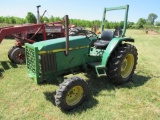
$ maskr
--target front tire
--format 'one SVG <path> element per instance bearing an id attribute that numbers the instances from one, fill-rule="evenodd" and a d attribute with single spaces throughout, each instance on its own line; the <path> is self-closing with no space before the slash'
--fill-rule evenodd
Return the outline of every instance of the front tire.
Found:
<path id="1" fill-rule="evenodd" d="M 61 84 L 60 84 L 59 88 L 56 93 L 55 98 L 55 102 L 58 107 L 62 110 L 70 110 L 80 105 L 85 99 L 87 95 L 88 87 L 87 83 L 82 79 L 78 77 L 72 77 L 72 78 L 64 80 L 65 81 Z"/>
<path id="2" fill-rule="evenodd" d="M 110 81 L 115 84 L 120 84 L 130 81 L 131 78 L 134 73 L 134 71 L 135 71 L 138 58 L 138 55 L 137 50 L 133 45 L 125 43 L 126 44 L 122 44 L 115 49 L 111 55 L 107 64 L 107 74 L 109 78 Z"/>

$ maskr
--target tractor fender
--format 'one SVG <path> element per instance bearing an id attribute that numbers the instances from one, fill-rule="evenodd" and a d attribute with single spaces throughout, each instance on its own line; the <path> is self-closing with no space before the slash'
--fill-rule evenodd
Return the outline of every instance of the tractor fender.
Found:
<path id="1" fill-rule="evenodd" d="M 111 54 L 120 42 L 124 41 L 127 42 L 134 42 L 134 39 L 132 38 L 113 38 L 108 45 L 105 51 L 104 52 L 103 56 L 102 57 L 102 65 L 105 66 L 106 66 L 109 58 Z"/>

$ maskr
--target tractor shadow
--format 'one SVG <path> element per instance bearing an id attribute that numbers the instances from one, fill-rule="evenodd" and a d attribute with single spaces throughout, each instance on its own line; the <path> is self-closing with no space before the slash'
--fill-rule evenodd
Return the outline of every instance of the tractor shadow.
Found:
<path id="1" fill-rule="evenodd" d="M 86 73 L 85 72 L 85 77 L 88 78 L 86 81 L 88 83 L 89 89 L 89 94 L 86 100 L 79 106 L 72 110 L 68 111 L 62 111 L 66 114 L 69 114 L 82 113 L 82 112 L 92 108 L 96 106 L 99 102 L 96 98 L 96 96 L 101 96 L 114 97 L 116 92 L 116 89 L 125 88 L 132 89 L 134 87 L 138 87 L 144 85 L 151 77 L 139 75 L 137 74 L 133 75 L 132 80 L 130 82 L 120 85 L 116 85 L 112 84 L 106 76 L 98 78 L 95 72 L 94 71 L 90 71 Z M 45 97 L 47 101 L 50 101 L 55 107 L 56 105 L 54 101 L 55 101 L 54 95 L 56 94 L 56 91 L 52 91 L 54 92 L 44 92 Z M 57 81 L 56 83 L 57 87 L 59 84 Z M 100 92 L 103 91 L 106 90 L 106 92 Z"/>
<path id="2" fill-rule="evenodd" d="M 62 110 L 63 113 L 67 114 L 82 113 L 82 112 L 87 110 L 88 109 L 95 107 L 98 103 L 98 99 L 97 101 L 93 96 L 90 95 L 92 94 L 89 94 L 83 103 L 77 107 L 73 109 L 68 111 L 64 111 Z M 45 97 L 47 101 L 51 102 L 54 106 L 56 106 L 55 101 L 55 97 L 54 96 L 56 93 L 56 91 L 52 91 L 54 92 L 44 92 Z"/>
<path id="3" fill-rule="evenodd" d="M 146 82 L 150 80 L 152 78 L 149 76 L 144 76 L 136 74 L 134 74 L 130 82 L 123 84 L 119 86 L 116 87 L 119 88 L 125 88 L 132 89 L 134 87 L 138 87 L 143 86 Z"/>
<path id="4" fill-rule="evenodd" d="M 3 78 L 3 76 L 2 72 L 4 72 L 4 70 L 0 68 L 0 78 Z"/>
<path id="5" fill-rule="evenodd" d="M 56 93 L 56 91 L 52 91 L 54 92 L 43 92 L 44 96 L 45 94 L 45 99 L 50 102 L 55 106 L 56 106 L 55 101 L 55 97 L 54 96 Z"/>
<path id="6" fill-rule="evenodd" d="M 15 64 L 9 61 L 0 61 L 0 66 L 3 68 L 0 68 L 0 78 L 4 77 L 3 76 L 3 71 L 4 73 L 6 69 L 7 70 L 14 68 L 18 68 L 19 67 Z"/>
<path id="7" fill-rule="evenodd" d="M 123 84 L 117 85 L 114 84 L 110 82 L 108 77 L 107 76 L 101 77 L 98 78 L 95 72 L 94 71 L 90 71 L 90 72 L 86 74 L 86 77 L 90 79 L 87 80 L 87 82 L 92 93 L 91 94 L 95 96 L 100 95 L 110 96 L 114 96 L 114 94 L 116 91 L 116 89 L 125 88 L 131 89 L 135 87 L 139 87 L 144 85 L 145 83 L 151 79 L 151 77 L 149 76 L 143 76 L 138 74 L 134 74 L 129 82 Z M 106 90 L 110 93 L 104 94 L 99 93 L 103 90 Z"/>
<path id="8" fill-rule="evenodd" d="M 7 70 L 13 68 L 17 68 L 19 67 L 15 64 L 9 61 L 2 61 L 0 62 L 4 70 Z"/>

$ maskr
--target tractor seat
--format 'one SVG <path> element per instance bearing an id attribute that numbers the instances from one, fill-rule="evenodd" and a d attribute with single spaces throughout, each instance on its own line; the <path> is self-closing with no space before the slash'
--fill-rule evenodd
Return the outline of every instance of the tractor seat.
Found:
<path id="1" fill-rule="evenodd" d="M 101 39 L 95 42 L 94 45 L 96 48 L 106 48 L 106 47 L 112 39 L 114 35 L 114 32 L 109 30 L 105 30 L 107 31 L 103 31 L 101 37 Z"/>

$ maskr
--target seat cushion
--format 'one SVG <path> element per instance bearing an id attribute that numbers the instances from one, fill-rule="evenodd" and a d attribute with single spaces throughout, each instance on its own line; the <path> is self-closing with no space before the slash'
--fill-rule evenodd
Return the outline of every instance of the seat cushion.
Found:
<path id="1" fill-rule="evenodd" d="M 94 44 L 95 47 L 106 47 L 109 43 L 111 41 L 100 40 L 98 42 L 97 40 Z"/>
<path id="2" fill-rule="evenodd" d="M 114 36 L 114 32 L 110 30 L 104 30 L 101 35 L 101 40 L 103 40 L 110 41 Z"/>
<path id="3" fill-rule="evenodd" d="M 102 32 L 101 36 L 101 40 L 96 41 L 94 44 L 95 48 L 96 47 L 106 48 L 110 41 L 111 40 L 113 39 L 113 35 L 114 35 L 113 31 L 107 30 L 106 30 Z"/>

